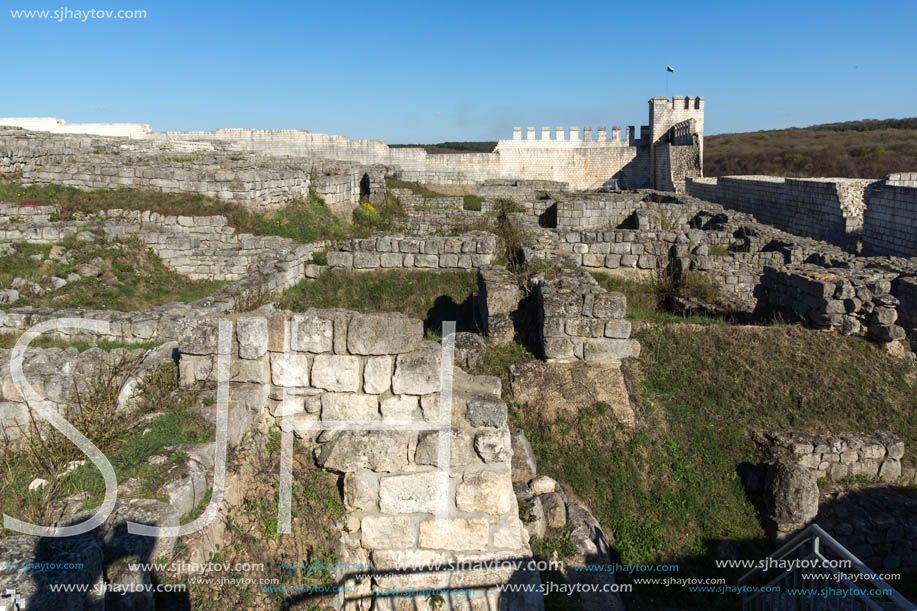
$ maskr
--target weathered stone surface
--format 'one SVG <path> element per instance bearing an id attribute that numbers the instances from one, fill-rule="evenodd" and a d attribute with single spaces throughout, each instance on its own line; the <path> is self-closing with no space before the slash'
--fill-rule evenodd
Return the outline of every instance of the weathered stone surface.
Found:
<path id="1" fill-rule="evenodd" d="M 474 368 L 482 362 L 486 352 L 486 345 L 481 337 L 477 334 L 465 332 L 457 332 L 455 336 L 454 344 L 455 348 L 454 357 L 454 361 L 456 365 L 467 368 Z"/>
<path id="2" fill-rule="evenodd" d="M 356 392 L 360 385 L 360 360 L 356 356 L 321 354 L 314 357 L 311 375 L 313 386 L 325 390 L 343 392 Z"/>
<path id="3" fill-rule="evenodd" d="M 423 349 L 398 355 L 392 383 L 392 391 L 396 394 L 402 394 L 423 395 L 438 392 L 440 388 L 441 352 L 439 346 L 431 346 Z"/>
<path id="4" fill-rule="evenodd" d="M 0 551 L 4 559 L 0 571 L 0 593 L 7 594 L 11 589 L 21 597 L 20 606 L 11 608 L 32 611 L 51 609 L 78 609 L 95 608 L 101 600 L 88 594 L 79 592 L 50 592 L 49 584 L 84 586 L 90 588 L 102 583 L 104 557 L 102 549 L 91 533 L 77 537 L 54 538 L 19 535 L 0 539 Z M 47 562 L 80 565 L 80 568 L 33 570 L 25 567 L 34 562 Z"/>
<path id="5" fill-rule="evenodd" d="M 509 474 L 500 474 L 489 471 L 477 471 L 463 474 L 462 480 L 456 487 L 456 505 L 460 511 L 474 512 L 478 511 L 488 513 L 492 515 L 503 515 L 513 510 L 515 503 L 512 486 L 512 481 Z"/>
<path id="6" fill-rule="evenodd" d="M 491 398 L 483 397 L 476 397 L 468 400 L 466 404 L 466 418 L 471 425 L 477 427 L 493 427 L 497 428 L 506 426 L 507 416 L 507 407 L 505 403 Z"/>
<path id="7" fill-rule="evenodd" d="M 539 475 L 532 479 L 529 486 L 533 494 L 538 495 L 554 492 L 557 487 L 557 482 L 553 479 L 545 475 Z"/>
<path id="8" fill-rule="evenodd" d="M 512 460 L 512 480 L 515 482 L 527 482 L 537 475 L 537 471 L 536 460 L 532 448 L 525 435 L 523 429 L 516 428 L 511 430 Z"/>
<path id="9" fill-rule="evenodd" d="M 780 460 L 769 467 L 765 483 L 765 502 L 769 515 L 782 531 L 798 528 L 817 516 L 819 494 L 817 482 L 814 475 L 806 468 L 796 463 L 785 460 Z"/>
<path id="10" fill-rule="evenodd" d="M 313 315 L 297 314 L 290 319 L 291 335 L 291 346 L 294 351 L 317 353 L 330 352 L 333 346 L 333 321 Z"/>
<path id="11" fill-rule="evenodd" d="M 332 440 L 319 447 L 316 453 L 317 463 L 326 469 L 342 472 L 349 472 L 361 469 L 369 469 L 376 472 L 395 472 L 403 470 L 407 466 L 409 449 L 416 443 L 416 433 L 397 431 L 342 431 L 334 435 Z"/>
<path id="12" fill-rule="evenodd" d="M 351 511 L 363 510 L 368 511 L 378 510 L 379 498 L 379 480 L 377 475 L 366 469 L 345 474 L 343 484 L 345 508 Z"/>
<path id="13" fill-rule="evenodd" d="M 512 452 L 510 433 L 508 429 L 496 429 L 479 431 L 476 436 L 474 442 L 474 446 L 476 451 L 483 461 L 487 463 L 502 462 L 507 462 L 511 460 Z"/>
<path id="14" fill-rule="evenodd" d="M 563 529 L 566 523 L 566 506 L 563 497 L 557 492 L 552 492 L 537 496 L 539 497 L 543 508 L 547 526 L 551 529 L 557 530 Z"/>
<path id="15" fill-rule="evenodd" d="M 474 451 L 472 437 L 466 432 L 458 430 L 451 430 L 445 443 L 449 444 L 450 467 L 461 467 L 479 461 Z M 419 465 L 426 465 L 439 466 L 438 455 L 438 447 L 440 436 L 438 431 L 423 431 L 419 435 L 415 458 L 415 463 Z"/>
<path id="16" fill-rule="evenodd" d="M 329 393 L 322 394 L 321 405 L 321 416 L 323 421 L 363 421 L 376 420 L 380 419 L 378 397 L 372 395 L 349 393 Z"/>
<path id="17" fill-rule="evenodd" d="M 419 348 L 423 335 L 423 326 L 422 321 L 401 314 L 389 313 L 356 314 L 350 321 L 347 344 L 348 350 L 351 354 L 366 355 L 392 355 L 410 352 Z"/>
<path id="18" fill-rule="evenodd" d="M 383 419 L 395 421 L 423 421 L 423 415 L 420 408 L 419 397 L 410 395 L 400 395 L 402 396 L 390 397 L 382 400 L 380 405 Z"/>
<path id="19" fill-rule="evenodd" d="M 585 360 L 590 361 L 605 359 L 614 359 L 635 358 L 639 356 L 640 348 L 640 343 L 633 339 L 585 339 L 583 345 L 584 356 Z"/>
<path id="20" fill-rule="evenodd" d="M 436 513 L 438 501 L 448 501 L 447 496 L 438 497 L 438 492 L 445 492 L 448 496 L 448 487 L 444 486 L 446 474 L 440 471 L 427 471 L 423 472 L 400 475 L 385 476 L 380 479 L 379 488 L 380 508 L 383 513 L 393 514 L 410 513 Z"/>
<path id="21" fill-rule="evenodd" d="M 160 489 L 160 493 L 168 497 L 169 503 L 181 516 L 194 509 L 204 498 L 209 488 L 206 475 L 198 461 L 188 459 L 176 464 L 170 470 L 166 477 L 166 481 Z"/>
<path id="22" fill-rule="evenodd" d="M 261 357 L 267 352 L 268 344 L 268 327 L 266 318 L 262 317 L 243 317 L 236 320 L 236 333 L 239 345 L 239 358 L 246 359 L 255 359 Z"/>
<path id="23" fill-rule="evenodd" d="M 270 357 L 271 375 L 271 382 L 275 385 L 285 387 L 305 387 L 309 386 L 309 360 L 306 355 L 290 353 L 272 353 Z"/>
<path id="24" fill-rule="evenodd" d="M 540 538 L 545 536 L 546 532 L 547 524 L 543 507 L 540 498 L 536 496 L 526 501 L 519 503 L 520 507 L 520 516 L 527 531 L 531 537 Z"/>
<path id="25" fill-rule="evenodd" d="M 364 365 L 363 380 L 363 384 L 364 392 L 372 394 L 381 394 L 389 390 L 391 384 L 393 361 L 392 356 L 376 356 L 367 358 Z"/>
<path id="26" fill-rule="evenodd" d="M 520 404 L 536 410 L 549 420 L 577 415 L 580 411 L 594 408 L 598 403 L 609 408 L 621 425 L 627 428 L 635 426 L 636 418 L 618 361 L 611 360 L 599 362 L 548 363 L 533 361 L 517 367 L 511 377 L 511 385 L 515 399 Z"/>
<path id="27" fill-rule="evenodd" d="M 485 518 L 446 518 L 444 522 L 444 528 L 437 530 L 435 519 L 427 519 L 420 522 L 419 535 L 419 544 L 421 548 L 439 549 L 455 551 L 481 551 L 487 549 L 490 537 L 489 520 Z"/>
<path id="28" fill-rule="evenodd" d="M 363 517 L 361 524 L 361 534 L 363 546 L 372 549 L 408 549 L 417 545 L 417 532 L 414 518 L 407 516 L 393 516 L 375 515 Z"/>
<path id="29" fill-rule="evenodd" d="M 183 354 L 198 355 L 213 355 L 217 353 L 218 341 L 218 319 L 210 318 L 192 318 L 183 320 L 179 324 L 179 343 Z"/>

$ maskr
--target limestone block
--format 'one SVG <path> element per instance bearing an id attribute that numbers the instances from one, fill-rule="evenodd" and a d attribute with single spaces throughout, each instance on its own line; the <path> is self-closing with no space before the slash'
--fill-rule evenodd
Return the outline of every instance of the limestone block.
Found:
<path id="1" fill-rule="evenodd" d="M 640 344 L 636 340 L 628 339 L 586 339 L 583 344 L 584 354 L 584 359 L 590 361 L 604 359 L 620 359 L 639 356 L 640 348 Z"/>
<path id="2" fill-rule="evenodd" d="M 379 488 L 380 509 L 383 513 L 392 514 L 417 513 L 435 513 L 438 507 L 437 503 L 448 503 L 448 494 L 447 473 L 435 470 L 423 472 L 380 477 Z"/>
<path id="3" fill-rule="evenodd" d="M 512 452 L 510 434 L 509 430 L 505 429 L 479 431 L 475 437 L 474 446 L 476 451 L 483 461 L 487 463 L 504 462 L 511 460 Z"/>
<path id="4" fill-rule="evenodd" d="M 313 315 L 306 315 L 298 314 L 293 316 L 290 322 L 291 332 L 291 346 L 294 351 L 317 353 L 331 352 L 333 343 L 333 321 Z"/>
<path id="5" fill-rule="evenodd" d="M 395 371 L 392 381 L 392 391 L 396 394 L 403 394 L 424 395 L 439 391 L 440 387 L 441 359 L 441 348 L 437 345 L 401 354 L 397 356 Z"/>
<path id="6" fill-rule="evenodd" d="M 381 394 L 389 390 L 391 384 L 393 360 L 392 356 L 377 356 L 367 358 L 364 364 L 363 379 L 363 391 L 370 394 Z"/>
<path id="7" fill-rule="evenodd" d="M 605 337 L 616 339 L 628 339 L 630 336 L 632 328 L 631 322 L 623 319 L 611 320 L 606 323 L 604 329 L 604 333 Z"/>
<path id="8" fill-rule="evenodd" d="M 380 257 L 377 253 L 355 252 L 353 255 L 353 267 L 356 269 L 365 269 L 376 268 L 380 266 Z"/>
<path id="9" fill-rule="evenodd" d="M 623 293 L 613 292 L 601 294 L 595 296 L 592 311 L 592 315 L 598 318 L 623 318 L 626 314 L 626 298 Z"/>
<path id="10" fill-rule="evenodd" d="M 321 403 L 321 410 L 322 420 L 329 421 L 367 421 L 380 419 L 378 396 L 352 393 L 328 393 L 322 394 Z"/>
<path id="11" fill-rule="evenodd" d="M 291 353 L 271 353 L 270 361 L 271 369 L 271 381 L 275 386 L 290 387 L 305 387 L 309 386 L 309 360 L 306 355 Z"/>
<path id="12" fill-rule="evenodd" d="M 443 442 L 449 446 L 449 452 L 450 468 L 462 467 L 479 461 L 474 450 L 472 437 L 467 432 L 453 429 L 448 434 Z M 439 431 L 424 431 L 419 434 L 414 460 L 417 465 L 424 465 L 439 466 L 438 457 L 439 453 L 440 435 Z"/>
<path id="13" fill-rule="evenodd" d="M 312 369 L 312 386 L 326 390 L 342 392 L 356 392 L 360 385 L 360 360 L 357 356 L 320 354 L 314 358 Z"/>
<path id="14" fill-rule="evenodd" d="M 461 481 L 456 487 L 456 506 L 461 511 L 473 512 L 478 511 L 488 513 L 492 515 L 503 515 L 513 510 L 515 503 L 512 486 L 512 481 L 508 472 L 502 474 L 489 471 L 478 471 L 464 474 Z"/>
<path id="15" fill-rule="evenodd" d="M 455 551 L 482 551 L 488 548 L 490 536 L 489 520 L 485 518 L 448 518 L 443 521 L 443 528 L 437 529 L 435 519 L 428 519 L 421 521 L 419 529 L 419 544 L 421 548 L 440 549 Z"/>
<path id="16" fill-rule="evenodd" d="M 351 472 L 366 468 L 376 472 L 398 472 L 408 465 L 408 449 L 416 440 L 416 433 L 397 431 L 343 431 L 334 435 L 333 439 L 319 447 L 316 456 L 317 463 L 325 469 L 341 472 Z"/>
<path id="17" fill-rule="evenodd" d="M 263 358 L 256 360 L 235 360 L 230 362 L 230 382 L 255 383 L 266 383 L 270 378 L 270 366 L 267 358 Z"/>
<path id="18" fill-rule="evenodd" d="M 368 355 L 389 355 L 410 352 L 418 348 L 423 337 L 423 326 L 422 321 L 408 317 L 402 314 L 390 313 L 356 314 L 350 321 L 347 343 L 348 350 L 351 354 Z"/>
<path id="19" fill-rule="evenodd" d="M 507 421 L 507 406 L 504 402 L 482 397 L 477 397 L 468 400 L 466 404 L 466 418 L 471 425 L 477 427 L 491 427 L 500 428 L 505 426 Z"/>
<path id="20" fill-rule="evenodd" d="M 340 267 L 349 268 L 353 267 L 353 253 L 333 251 L 326 254 L 326 259 L 329 267 Z"/>
<path id="21" fill-rule="evenodd" d="M 236 324 L 236 333 L 239 345 L 239 358 L 246 359 L 255 359 L 261 357 L 267 352 L 268 342 L 268 335 L 267 320 L 263 317 L 246 317 L 237 319 Z"/>
<path id="22" fill-rule="evenodd" d="M 383 420 L 402 421 L 423 421 L 423 415 L 420 408 L 419 397 L 411 395 L 402 395 L 383 399 L 381 402 L 381 409 Z"/>
<path id="23" fill-rule="evenodd" d="M 413 548 L 417 543 L 417 533 L 414 519 L 408 516 L 397 516 L 371 515 L 363 518 L 361 524 L 361 540 L 364 547 L 372 549 L 404 549 Z"/>
<path id="24" fill-rule="evenodd" d="M 556 530 L 563 529 L 566 523 L 566 507 L 562 496 L 557 492 L 552 492 L 537 496 L 541 502 L 548 528 Z"/>
<path id="25" fill-rule="evenodd" d="M 539 475 L 532 479 L 533 480 L 529 483 L 529 487 L 534 495 L 540 495 L 550 493 L 555 491 L 557 487 L 557 484 L 555 480 L 545 475 Z"/>

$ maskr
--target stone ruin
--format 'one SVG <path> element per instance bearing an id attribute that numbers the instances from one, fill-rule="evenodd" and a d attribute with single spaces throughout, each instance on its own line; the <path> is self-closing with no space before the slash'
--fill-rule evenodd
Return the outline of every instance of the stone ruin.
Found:
<path id="1" fill-rule="evenodd" d="M 569 531 L 582 562 L 608 562 L 609 545 L 595 518 L 551 479 L 540 475 L 523 432 L 509 429 L 499 380 L 464 373 L 483 343 L 477 335 L 458 333 L 451 421 L 439 426 L 441 344 L 424 340 L 422 322 L 398 315 L 320 309 L 293 314 L 262 305 L 271 295 L 332 268 L 366 271 L 386 269 L 475 270 L 478 284 L 473 306 L 477 328 L 493 344 L 518 340 L 549 363 L 614 363 L 639 356 L 623 294 L 602 289 L 589 272 L 639 279 L 698 272 L 707 275 L 719 291 L 718 303 L 680 305 L 753 321 L 777 315 L 893 346 L 901 355 L 917 349 L 917 253 L 911 241 L 917 189 L 901 176 L 878 182 L 749 178 L 702 179 L 698 171 L 666 174 L 673 166 L 698 168 L 696 124 L 669 126 L 648 161 L 665 191 L 609 189 L 575 190 L 576 181 L 488 176 L 473 186 L 481 209 L 469 209 L 461 196 L 424 197 L 406 189 L 391 189 L 406 209 L 397 233 L 317 244 L 239 233 L 221 216 L 188 217 L 112 209 L 74 221 L 58 221 L 53 207 L 0 204 L 0 242 L 53 242 L 90 230 L 110 240 L 134 237 L 155 251 L 167 267 L 188 277 L 225 280 L 230 284 L 203 300 L 133 312 L 17 307 L 9 288 L 0 317 L 0 333 L 22 332 L 38 323 L 66 316 L 109 321 L 108 340 L 163 342 L 150 364 L 178 354 L 181 384 L 188 389 L 214 381 L 218 354 L 215 332 L 222 320 L 233 324 L 229 385 L 230 443 L 238 447 L 252 430 L 273 426 L 296 433 L 296 452 L 312 453 L 320 466 L 340 475 L 347 516 L 342 526 L 343 560 L 373 563 L 381 572 L 369 580 L 338 574 L 355 589 L 337 602 L 344 609 L 369 609 L 369 587 L 479 587 L 480 599 L 449 600 L 446 608 L 463 609 L 496 604 L 498 584 L 539 582 L 538 572 L 511 570 L 385 574 L 397 564 L 528 559 L 530 537 Z M 11 128 L 0 131 L 0 169 L 33 184 L 65 184 L 87 188 L 143 187 L 216 196 L 258 211 L 313 191 L 343 213 L 386 192 L 385 173 L 442 179 L 444 168 L 424 172 L 346 157 L 310 158 L 290 144 L 281 156 L 249 151 L 207 135 L 129 140 L 75 135 L 46 136 Z M 895 438 L 846 435 L 803 440 L 777 432 L 761 438 L 790 466 L 771 478 L 841 479 L 862 474 L 908 485 L 917 475 L 900 465 L 904 447 Z M 118 515 L 144 515 L 168 525 L 199 502 L 212 483 L 213 447 L 188 448 L 188 467 L 166 492 L 167 501 L 126 501 Z M 63 410 L 68 387 L 63 372 L 78 370 L 89 357 L 68 349 L 28 350 L 26 374 Z M 912 532 L 899 533 L 884 517 L 842 534 L 850 545 L 871 545 L 870 555 L 894 552 L 902 566 L 916 566 Z M 22 430 L 29 412 L 4 371 L 0 423 L 10 438 Z M 321 423 L 348 420 L 378 423 L 411 421 L 421 430 L 320 431 Z M 447 482 L 448 522 L 445 536 L 434 534 L 437 483 Z M 4 540 L 21 560 L 34 555 L 38 541 L 24 537 Z M 85 544 L 82 554 L 88 567 L 108 553 L 103 545 Z M 441 467 L 436 442 L 444 433 L 450 440 L 449 468 Z M 542 609 L 540 598 L 503 599 L 512 608 Z M 595 608 L 618 608 L 619 598 L 587 602 Z M 822 508 L 833 519 L 844 514 L 842 504 Z M 0 584 L 16 583 L 23 576 L 0 572 Z M 326 251 L 327 266 L 312 262 L 315 251 Z M 216 523 L 207 535 L 217 542 L 224 527 Z M 599 577 L 584 573 L 566 575 L 570 582 Z M 85 331 L 60 331 L 65 339 L 81 338 Z M 510 244 L 508 227 L 519 234 L 519 244 Z M 206 559 L 212 548 L 192 552 Z M 520 138 L 520 148 L 537 146 Z M 390 600 L 394 609 L 410 603 Z"/>

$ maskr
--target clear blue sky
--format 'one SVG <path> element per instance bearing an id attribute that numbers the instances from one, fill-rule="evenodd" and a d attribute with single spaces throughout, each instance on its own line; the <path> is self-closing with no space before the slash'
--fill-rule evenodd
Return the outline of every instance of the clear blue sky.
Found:
<path id="1" fill-rule="evenodd" d="M 31 0 L 9 0 L 0 16 L 0 36 L 6 54 L 0 116 L 57 116 L 73 122 L 145 121 L 155 130 L 214 129 L 220 127 L 292 128 L 400 143 L 510 138 L 513 125 L 640 125 L 647 121 L 647 99 L 666 94 L 666 63 L 677 69 L 669 78 L 669 94 L 706 96 L 707 133 L 756 130 L 843 120 L 917 116 L 917 0 L 890 2 L 655 2 L 410 2 L 148 2 L 144 0 L 58 0 L 58 4 Z M 71 20 L 13 19 L 9 10 L 145 9 L 148 17 L 138 20 Z"/>

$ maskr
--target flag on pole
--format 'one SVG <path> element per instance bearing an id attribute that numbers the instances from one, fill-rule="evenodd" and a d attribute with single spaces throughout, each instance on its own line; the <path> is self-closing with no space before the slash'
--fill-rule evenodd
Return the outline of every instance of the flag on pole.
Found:
<path id="1" fill-rule="evenodd" d="M 666 65 L 666 71 L 669 72 L 674 72 L 675 70 L 670 65 Z"/>

